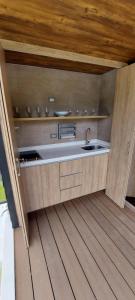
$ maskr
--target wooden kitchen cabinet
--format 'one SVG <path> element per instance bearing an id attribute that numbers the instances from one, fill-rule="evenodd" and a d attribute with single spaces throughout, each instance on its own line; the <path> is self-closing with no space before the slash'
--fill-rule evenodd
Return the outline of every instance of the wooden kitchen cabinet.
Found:
<path id="1" fill-rule="evenodd" d="M 41 175 L 41 167 L 39 166 L 33 166 L 31 167 L 21 168 L 21 177 L 22 189 L 23 193 L 22 193 L 24 201 L 26 206 L 27 212 L 33 211 L 38 209 L 43 208 L 42 186 Z"/>
<path id="2" fill-rule="evenodd" d="M 43 206 L 45 207 L 50 206 L 56 204 L 60 202 L 60 196 L 59 179 L 59 163 L 53 163 L 55 164 L 50 164 L 41 166 L 41 180 L 42 184 L 43 200 Z"/>
<path id="3" fill-rule="evenodd" d="M 84 158 L 76 160 L 66 162 L 61 164 L 60 169 L 60 175 L 62 175 L 60 178 L 61 200 L 61 202 L 69 200 L 101 190 L 105 189 L 106 187 L 107 168 L 108 164 L 108 153 L 107 153 L 99 155 L 91 156 Z"/>
<path id="4" fill-rule="evenodd" d="M 115 97 L 115 102 L 113 116 L 111 138 L 111 151 L 108 165 L 107 186 L 106 193 L 108 197 L 112 199 L 115 203 L 121 207 L 124 207 L 128 187 L 128 183 L 132 161 L 133 154 L 135 142 L 135 64 L 132 64 L 121 69 L 117 71 L 117 75 Z"/>
<path id="5" fill-rule="evenodd" d="M 55 163 L 46 165 L 27 167 L 21 168 L 21 180 L 23 192 L 24 201 L 28 212 L 30 212 L 56 204 L 62 202 L 83 196 L 106 188 L 106 180 L 108 160 L 108 153 L 105 154 L 97 155 L 75 160 L 68 161 L 60 163 Z"/>
<path id="6" fill-rule="evenodd" d="M 35 211 L 44 207 L 50 206 L 59 202 L 60 198 L 59 183 L 59 165 L 57 162 L 56 164 L 52 164 L 39 166 L 25 167 L 21 169 L 21 180 L 23 192 L 23 196 L 25 204 L 26 204 L 27 212 Z"/>
<path id="7" fill-rule="evenodd" d="M 101 190 L 105 189 L 106 187 L 107 168 L 108 164 L 108 153 L 105 154 L 92 156 L 85 158 L 83 158 L 83 175 L 82 190 L 82 194 L 84 195 L 95 192 Z"/>

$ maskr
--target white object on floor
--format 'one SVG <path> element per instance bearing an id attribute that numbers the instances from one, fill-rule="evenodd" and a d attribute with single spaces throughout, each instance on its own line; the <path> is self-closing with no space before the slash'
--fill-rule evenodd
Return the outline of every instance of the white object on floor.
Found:
<path id="1" fill-rule="evenodd" d="M 8 210 L 7 204 L 1 204 L 0 207 L 0 259 L 2 266 L 2 270 L 0 286 L 0 299 L 3 300 L 15 300 L 15 281 L 14 254 L 14 236 L 11 222 Z"/>

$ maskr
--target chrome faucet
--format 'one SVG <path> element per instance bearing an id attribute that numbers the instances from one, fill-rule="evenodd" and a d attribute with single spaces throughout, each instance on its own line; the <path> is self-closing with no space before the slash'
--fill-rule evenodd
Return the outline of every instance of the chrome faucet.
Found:
<path id="1" fill-rule="evenodd" d="M 88 128 L 86 130 L 86 145 L 88 145 L 90 141 L 90 139 L 88 139 L 88 133 L 90 135 L 91 130 L 92 129 Z"/>

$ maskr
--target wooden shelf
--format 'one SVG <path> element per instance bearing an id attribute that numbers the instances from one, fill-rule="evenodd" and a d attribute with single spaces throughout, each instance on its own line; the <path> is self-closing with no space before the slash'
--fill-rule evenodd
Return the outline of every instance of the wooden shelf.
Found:
<path id="1" fill-rule="evenodd" d="M 56 117 L 52 116 L 48 117 L 40 117 L 24 118 L 14 118 L 14 121 L 17 122 L 26 122 L 41 121 L 54 121 L 65 120 L 63 121 L 68 120 L 66 121 L 71 120 L 76 120 L 91 119 L 104 119 L 110 117 L 107 115 L 93 115 L 89 116 L 74 116 L 60 117 Z"/>

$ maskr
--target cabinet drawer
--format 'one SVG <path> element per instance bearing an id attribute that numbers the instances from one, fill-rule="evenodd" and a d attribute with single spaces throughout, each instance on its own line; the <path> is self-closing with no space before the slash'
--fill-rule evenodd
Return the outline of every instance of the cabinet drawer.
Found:
<path id="1" fill-rule="evenodd" d="M 64 176 L 68 175 L 82 172 L 82 160 L 80 159 L 78 160 L 74 160 L 60 163 L 60 176 Z"/>
<path id="2" fill-rule="evenodd" d="M 82 186 L 80 186 L 82 185 L 78 186 L 64 190 L 61 191 L 61 202 L 73 199 L 81 196 L 82 194 Z"/>
<path id="3" fill-rule="evenodd" d="M 77 173 L 79 174 L 74 174 L 62 177 L 60 177 L 60 190 L 62 190 L 78 186 L 82 184 L 82 173 Z"/>

